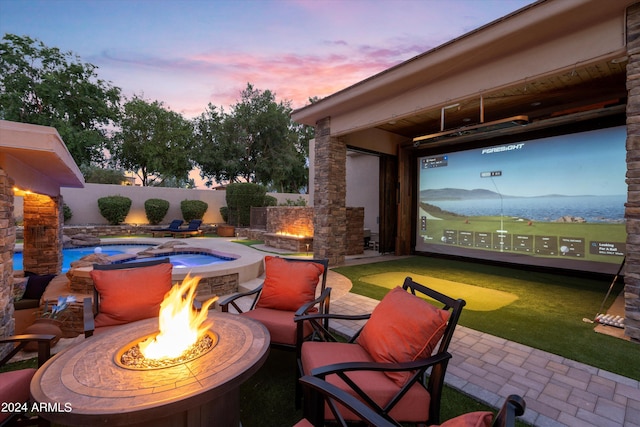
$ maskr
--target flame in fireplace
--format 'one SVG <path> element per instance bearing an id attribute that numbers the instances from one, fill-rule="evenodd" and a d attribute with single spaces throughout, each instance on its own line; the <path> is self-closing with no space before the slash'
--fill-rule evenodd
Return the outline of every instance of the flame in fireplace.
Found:
<path id="1" fill-rule="evenodd" d="M 305 238 L 310 237 L 309 235 L 301 234 L 296 234 L 283 231 L 279 231 L 274 234 L 276 234 L 281 236 L 299 238 Z"/>
<path id="2" fill-rule="evenodd" d="M 159 317 L 159 333 L 154 337 L 139 343 L 140 352 L 148 359 L 176 358 L 201 338 L 212 325 L 211 321 L 207 320 L 208 308 L 219 298 L 217 297 L 207 300 L 199 311 L 193 308 L 193 304 L 198 283 L 201 278 L 187 275 L 182 284 L 174 286 L 167 294 L 161 305 Z"/>

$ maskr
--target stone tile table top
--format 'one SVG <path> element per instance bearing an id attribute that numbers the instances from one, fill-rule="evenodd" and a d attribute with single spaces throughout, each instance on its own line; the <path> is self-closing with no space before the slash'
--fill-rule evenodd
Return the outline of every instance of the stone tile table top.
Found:
<path id="1" fill-rule="evenodd" d="M 134 370 L 122 367 L 115 360 L 116 353 L 139 338 L 158 331 L 158 318 L 148 319 L 120 326 L 87 339 L 78 345 L 62 352 L 51 359 L 38 371 L 31 384 L 31 394 L 35 401 L 47 407 L 47 412 L 41 414 L 45 419 L 66 425 L 200 426 L 223 422 L 219 425 L 239 425 L 239 386 L 258 370 L 267 358 L 270 339 L 267 329 L 257 322 L 235 315 L 211 311 L 208 318 L 214 321 L 211 329 L 218 338 L 217 345 L 198 358 L 172 367 L 147 370 Z"/>

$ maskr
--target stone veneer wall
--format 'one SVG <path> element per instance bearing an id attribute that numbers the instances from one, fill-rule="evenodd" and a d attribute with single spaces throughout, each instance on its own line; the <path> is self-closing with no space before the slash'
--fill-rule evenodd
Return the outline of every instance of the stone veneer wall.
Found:
<path id="1" fill-rule="evenodd" d="M 8 336 L 13 334 L 15 326 L 13 299 L 13 250 L 15 243 L 15 224 L 13 219 L 14 199 L 13 190 L 14 182 L 6 173 L 3 169 L 0 169 L 0 257 L 1 261 L 0 268 L 0 337 Z M 0 360 L 11 350 L 12 346 L 8 344 L 0 347 Z"/>
<path id="2" fill-rule="evenodd" d="M 281 232 L 298 236 L 305 236 L 309 237 L 314 235 L 314 222 L 313 224 L 314 211 L 313 207 L 267 207 L 267 233 L 276 233 Z"/>
<path id="3" fill-rule="evenodd" d="M 50 197 L 46 195 L 34 194 L 26 194 L 24 198 L 24 234 L 23 257 L 24 270 L 40 274 L 56 274 L 61 271 L 62 263 L 62 240 L 63 218 L 61 197 Z"/>
<path id="4" fill-rule="evenodd" d="M 355 208 L 350 206 L 346 211 L 347 219 L 347 250 L 346 255 L 352 255 L 364 253 L 364 207 Z"/>
<path id="5" fill-rule="evenodd" d="M 71 226 L 65 225 L 62 230 L 64 236 L 72 237 L 79 234 L 89 235 L 98 237 L 101 236 L 124 236 L 149 235 L 152 228 L 158 228 L 163 226 L 121 224 L 122 225 L 84 225 L 80 226 L 76 225 Z M 216 227 L 210 224 L 203 224 L 200 228 L 206 233 L 214 232 Z M 16 227 L 16 239 L 22 239 L 24 235 L 24 227 Z"/>
<path id="6" fill-rule="evenodd" d="M 627 9 L 627 52 L 629 59 L 627 67 L 627 83 L 628 97 L 626 113 L 627 117 L 627 175 L 628 193 L 625 213 L 627 232 L 627 237 L 624 298 L 625 296 L 625 335 L 636 341 L 640 341 L 640 4 L 635 4 Z"/>
<path id="7" fill-rule="evenodd" d="M 196 294 L 200 299 L 209 298 L 216 296 L 232 294 L 238 291 L 239 277 L 239 273 L 231 273 L 222 275 L 207 277 L 201 277 L 197 287 Z M 74 295 L 93 296 L 95 287 L 91 277 L 85 274 L 83 275 L 78 274 L 74 275 L 73 270 L 66 275 L 69 282 L 68 290 Z"/>
<path id="8" fill-rule="evenodd" d="M 346 251 L 347 218 L 346 209 L 346 145 L 337 138 L 331 136 L 331 119 L 328 117 L 317 121 L 315 131 L 315 151 L 314 168 L 315 172 L 314 187 L 314 258 L 327 258 L 330 265 L 340 264 L 344 262 Z"/>
<path id="9" fill-rule="evenodd" d="M 289 207 L 279 206 L 279 207 L 267 207 L 267 233 L 275 233 L 282 232 L 296 236 L 314 236 L 314 243 L 316 240 L 314 229 L 314 216 L 315 212 L 313 207 Z M 345 255 L 363 254 L 364 248 L 364 207 L 345 207 L 346 220 L 346 224 L 344 244 L 346 245 L 343 250 Z M 299 251 L 303 251 L 305 246 L 293 248 L 292 250 Z M 271 246 L 280 247 L 276 244 Z M 312 243 L 311 248 L 315 248 Z"/>

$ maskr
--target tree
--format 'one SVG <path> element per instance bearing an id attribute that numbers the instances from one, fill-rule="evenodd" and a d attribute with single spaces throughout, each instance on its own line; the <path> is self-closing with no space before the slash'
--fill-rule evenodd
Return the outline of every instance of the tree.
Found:
<path id="1" fill-rule="evenodd" d="M 94 165 L 81 165 L 80 169 L 87 183 L 112 184 L 121 185 L 126 179 L 123 171 L 109 168 L 104 168 Z"/>
<path id="2" fill-rule="evenodd" d="M 80 62 L 79 58 L 70 52 L 63 52 L 56 48 L 47 47 L 40 41 L 7 33 L 0 43 L 0 119 L 55 127 L 78 165 L 88 164 L 102 161 L 104 157 L 103 150 L 107 141 L 107 128 L 117 122 L 120 102 L 120 89 L 98 78 L 95 65 Z"/>
<path id="3" fill-rule="evenodd" d="M 115 133 L 111 147 L 111 153 L 115 162 L 124 169 L 135 172 L 140 178 L 143 186 L 156 186 L 163 185 L 167 179 L 174 182 L 189 182 L 188 175 L 193 166 L 190 156 L 190 147 L 193 135 L 193 129 L 191 123 L 179 114 L 166 109 L 160 101 L 149 102 L 139 97 L 135 96 L 124 104 L 121 123 L 121 130 Z"/>
<path id="4" fill-rule="evenodd" d="M 262 91 L 254 88 L 250 83 L 241 94 L 241 100 L 233 106 L 229 114 L 209 104 L 208 110 L 195 120 L 197 154 L 193 158 L 200 167 L 202 177 L 208 179 L 207 183 L 228 181 L 233 182 L 247 181 L 257 183 L 283 191 L 296 191 L 307 186 L 307 152 L 300 143 L 300 128 L 292 122 L 290 117 L 291 107 L 288 101 L 276 103 L 275 94 L 268 90 Z"/>
<path id="5" fill-rule="evenodd" d="M 243 146 L 234 143 L 234 123 L 230 120 L 224 120 L 229 116 L 225 114 L 223 109 L 219 110 L 210 103 L 207 110 L 195 120 L 195 138 L 193 158 L 201 170 L 201 177 L 206 179 L 205 184 L 210 187 L 214 181 L 219 183 L 226 182 L 235 182 L 242 173 L 240 160 L 244 154 Z"/>

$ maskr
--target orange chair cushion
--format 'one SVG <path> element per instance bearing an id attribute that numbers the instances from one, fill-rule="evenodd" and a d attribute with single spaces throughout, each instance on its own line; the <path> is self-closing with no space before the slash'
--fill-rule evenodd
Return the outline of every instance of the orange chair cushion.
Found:
<path id="1" fill-rule="evenodd" d="M 30 383 L 32 378 L 36 372 L 36 369 L 30 368 L 0 373 L 0 402 L 20 403 L 29 401 L 30 393 Z M 12 413 L 8 412 L 0 411 L 0 422 L 1 422 L 8 418 Z"/>
<path id="2" fill-rule="evenodd" d="M 263 324 L 268 330 L 270 334 L 270 339 L 272 343 L 284 344 L 292 346 L 296 346 L 296 336 L 297 326 L 294 320 L 295 311 L 290 311 L 276 310 L 268 308 L 254 308 L 256 309 L 240 314 L 253 319 Z M 303 330 L 304 336 L 310 335 L 313 331 L 309 323 L 305 321 Z"/>
<path id="3" fill-rule="evenodd" d="M 387 294 L 374 309 L 370 318 L 365 325 L 357 341 L 371 356 L 378 363 L 397 363 L 408 362 L 429 357 L 442 337 L 449 317 L 449 312 L 435 307 L 418 297 L 409 293 L 400 287 L 396 287 Z M 408 379 L 410 372 L 384 372 L 401 387 Z"/>
<path id="4" fill-rule="evenodd" d="M 269 308 L 279 310 L 295 311 L 303 305 L 315 299 L 316 288 L 319 281 L 319 277 L 324 271 L 324 266 L 318 263 L 290 261 L 279 257 L 265 256 L 265 279 L 262 291 L 256 307 Z"/>
<path id="5" fill-rule="evenodd" d="M 124 324 L 139 320 L 158 316 L 161 303 L 172 285 L 172 266 L 169 262 L 152 266 L 117 270 L 92 270 L 91 277 L 100 296 L 99 312 L 95 319 L 95 328 L 101 327 Z"/>
<path id="6" fill-rule="evenodd" d="M 325 342 L 305 341 L 302 346 L 301 353 L 301 359 L 305 374 L 310 375 L 315 368 L 338 363 L 351 362 L 370 362 L 374 361 L 367 351 L 358 344 Z M 404 422 L 423 422 L 429 418 L 430 395 L 424 387 L 416 383 L 411 386 L 407 392 L 390 412 L 391 418 Z M 347 373 L 349 377 L 358 385 L 377 403 L 382 406 L 388 403 L 401 387 L 383 373 L 378 371 L 354 371 Z M 336 374 L 326 376 L 326 380 L 358 398 L 357 394 L 342 380 Z M 341 413 L 349 420 L 358 420 L 357 416 L 347 409 L 339 405 Z M 325 419 L 333 418 L 331 411 L 325 405 Z"/>
<path id="7" fill-rule="evenodd" d="M 452 419 L 448 420 L 440 425 L 439 427 L 491 427 L 493 420 L 493 415 L 491 412 L 483 411 L 478 411 L 461 415 Z M 432 427 L 438 427 L 437 425 Z"/>

